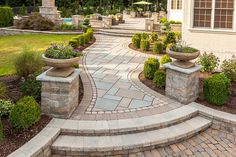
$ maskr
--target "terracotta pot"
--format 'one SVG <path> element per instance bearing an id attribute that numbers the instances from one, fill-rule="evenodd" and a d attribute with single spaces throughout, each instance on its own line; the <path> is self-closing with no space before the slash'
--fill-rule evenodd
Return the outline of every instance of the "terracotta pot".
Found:
<path id="1" fill-rule="evenodd" d="M 169 49 L 168 48 L 167 53 L 168 55 L 173 58 L 177 60 L 171 63 L 174 65 L 182 68 L 183 68 L 187 69 L 195 66 L 195 63 L 190 62 L 190 61 L 195 59 L 200 55 L 200 51 L 195 52 L 191 53 L 185 53 L 172 51 Z"/>
<path id="2" fill-rule="evenodd" d="M 73 73 L 74 71 L 73 65 L 78 64 L 79 62 L 80 57 L 77 57 L 69 59 L 54 59 L 45 57 L 44 53 L 42 56 L 42 59 L 48 66 L 53 67 L 53 68 L 46 73 L 48 76 L 59 77 L 67 77 Z"/>

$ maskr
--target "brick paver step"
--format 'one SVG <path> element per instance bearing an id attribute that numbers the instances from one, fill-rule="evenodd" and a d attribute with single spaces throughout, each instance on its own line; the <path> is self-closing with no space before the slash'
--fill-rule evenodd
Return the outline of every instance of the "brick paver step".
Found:
<path id="1" fill-rule="evenodd" d="M 186 139 L 196 134 L 197 133 L 206 129 L 211 125 L 211 121 L 202 117 L 198 116 L 198 117 L 193 118 L 184 122 L 165 128 L 137 133 L 133 133 L 121 135 L 103 136 L 80 136 L 64 135 L 60 135 L 57 139 L 52 145 L 51 147 L 53 154 L 57 155 L 82 156 L 90 156 L 96 154 L 96 156 L 115 155 L 120 155 L 138 152 L 152 149 L 156 147 L 167 145 L 173 143 L 177 141 Z"/>
<path id="2" fill-rule="evenodd" d="M 124 134 L 142 132 L 156 129 L 163 128 L 180 123 L 194 117 L 198 115 L 198 110 L 192 107 L 186 106 L 182 106 L 182 107 L 160 114 L 153 115 L 135 118 L 128 119 L 110 120 L 93 121 L 81 120 L 80 121 L 74 120 L 57 120 L 64 124 L 61 127 L 62 134 L 85 135 L 99 136 L 102 135 L 113 135 Z"/>

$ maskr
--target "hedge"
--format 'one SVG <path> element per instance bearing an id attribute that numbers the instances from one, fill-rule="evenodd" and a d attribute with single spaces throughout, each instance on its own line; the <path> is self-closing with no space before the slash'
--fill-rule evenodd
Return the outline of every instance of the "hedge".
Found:
<path id="1" fill-rule="evenodd" d="M 8 7 L 0 7 L 0 27 L 5 27 L 12 26 L 13 24 L 13 19 L 14 21 L 13 16 L 14 16 L 13 13 L 12 8 Z"/>

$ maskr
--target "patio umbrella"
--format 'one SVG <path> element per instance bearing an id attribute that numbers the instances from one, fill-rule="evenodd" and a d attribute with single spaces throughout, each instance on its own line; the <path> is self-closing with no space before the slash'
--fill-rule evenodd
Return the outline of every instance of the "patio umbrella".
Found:
<path id="1" fill-rule="evenodd" d="M 151 5 L 152 3 L 144 1 L 141 1 L 137 2 L 133 3 L 133 4 L 138 5 Z"/>

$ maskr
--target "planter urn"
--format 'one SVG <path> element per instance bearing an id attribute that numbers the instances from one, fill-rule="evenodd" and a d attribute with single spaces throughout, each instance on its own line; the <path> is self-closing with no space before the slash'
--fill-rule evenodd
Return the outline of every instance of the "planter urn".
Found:
<path id="1" fill-rule="evenodd" d="M 173 58 L 176 59 L 176 60 L 171 63 L 171 64 L 184 69 L 188 69 L 194 67 L 195 65 L 196 64 L 190 61 L 193 60 L 197 58 L 200 54 L 200 51 L 188 53 L 180 52 L 176 52 L 169 49 L 168 48 L 167 53 L 168 55 Z"/>
<path id="2" fill-rule="evenodd" d="M 79 63 L 79 61 L 80 57 L 77 57 L 69 59 L 54 59 L 46 57 L 43 53 L 42 58 L 43 60 L 48 66 L 53 67 L 53 68 L 48 71 L 47 71 L 46 75 L 54 77 L 63 77 L 65 78 L 69 76 L 74 72 L 75 68 L 73 66 Z"/>

